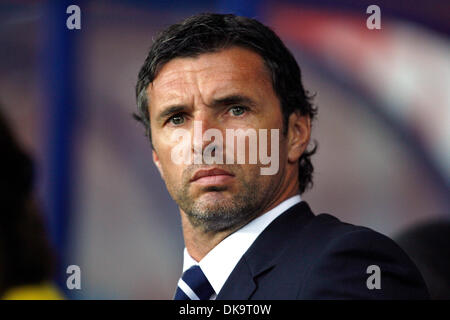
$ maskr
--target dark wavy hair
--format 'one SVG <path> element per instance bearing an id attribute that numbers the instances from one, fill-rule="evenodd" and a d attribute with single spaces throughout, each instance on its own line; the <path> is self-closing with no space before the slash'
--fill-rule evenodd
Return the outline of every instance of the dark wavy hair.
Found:
<path id="1" fill-rule="evenodd" d="M 170 26 L 159 34 L 153 43 L 143 65 L 139 71 L 136 92 L 138 112 L 133 115 L 136 119 L 144 124 L 147 136 L 151 139 L 150 121 L 148 107 L 149 103 L 146 91 L 149 85 L 156 77 L 162 66 L 169 61 L 178 57 L 195 57 L 204 53 L 216 52 L 234 46 L 242 47 L 253 51 L 261 56 L 271 75 L 272 85 L 281 105 L 283 117 L 283 134 L 287 133 L 289 115 L 294 112 L 309 116 L 312 122 L 316 117 L 317 109 L 312 103 L 312 96 L 304 89 L 301 78 L 301 72 L 296 60 L 280 39 L 271 29 L 254 19 L 227 14 L 216 14 L 204 13 L 190 17 L 179 23 Z M 300 194 L 312 186 L 313 165 L 310 158 L 316 151 L 318 142 L 314 142 L 313 150 L 305 150 L 299 160 L 299 188 Z"/>

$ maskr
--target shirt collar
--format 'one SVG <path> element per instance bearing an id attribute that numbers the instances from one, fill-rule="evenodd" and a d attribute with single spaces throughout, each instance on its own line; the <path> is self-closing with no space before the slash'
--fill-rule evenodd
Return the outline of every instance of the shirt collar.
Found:
<path id="1" fill-rule="evenodd" d="M 272 209 L 253 220 L 224 239 L 215 247 L 198 263 L 188 254 L 186 247 L 184 250 L 183 272 L 195 265 L 199 265 L 208 280 L 216 293 L 218 294 L 229 276 L 241 258 L 256 239 L 272 221 L 284 212 L 293 206 L 302 201 L 300 195 L 295 195 L 281 203 Z"/>

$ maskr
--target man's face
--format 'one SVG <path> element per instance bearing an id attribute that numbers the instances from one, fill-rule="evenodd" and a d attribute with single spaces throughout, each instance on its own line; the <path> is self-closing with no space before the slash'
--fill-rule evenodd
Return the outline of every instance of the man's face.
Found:
<path id="1" fill-rule="evenodd" d="M 274 199 L 280 190 L 286 175 L 287 145 L 282 128 L 283 120 L 279 101 L 273 89 L 269 73 L 259 55 L 249 50 L 237 47 L 233 47 L 218 52 L 202 54 L 196 57 L 175 58 L 164 65 L 148 89 L 150 121 L 154 160 L 165 182 L 169 192 L 193 225 L 201 227 L 205 231 L 219 231 L 239 227 L 261 213 Z M 275 174 L 262 176 L 260 168 L 268 166 L 261 164 L 259 156 L 256 164 L 249 163 L 249 141 L 247 137 L 245 163 L 241 164 L 236 163 L 237 155 L 233 164 L 226 164 L 225 158 L 230 146 L 226 142 L 227 129 L 253 129 L 258 135 L 259 129 L 267 129 L 267 154 L 271 149 L 270 129 L 279 129 L 279 153 L 275 155 L 279 160 L 279 168 Z M 191 134 L 192 139 L 184 141 L 181 146 L 192 151 L 191 160 L 196 153 L 201 155 L 210 141 L 198 140 L 206 130 L 213 129 L 219 130 L 223 137 L 223 164 L 176 163 L 173 158 L 173 149 L 180 146 L 180 141 L 172 139 L 176 129 L 183 129 Z M 194 120 L 197 125 L 201 123 L 201 134 L 194 135 Z M 216 168 L 223 171 L 210 171 Z"/>

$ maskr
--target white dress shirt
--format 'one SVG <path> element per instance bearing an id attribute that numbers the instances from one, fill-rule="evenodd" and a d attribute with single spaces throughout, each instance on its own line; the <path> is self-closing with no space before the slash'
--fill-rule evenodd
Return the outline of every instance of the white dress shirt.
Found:
<path id="1" fill-rule="evenodd" d="M 211 299 L 215 299 L 217 293 L 219 293 L 231 273 L 241 258 L 257 238 L 271 222 L 284 212 L 296 204 L 302 201 L 300 195 L 296 195 L 279 204 L 274 208 L 253 220 L 224 239 L 205 256 L 200 262 L 196 262 L 189 254 L 186 248 L 184 250 L 183 272 L 195 265 L 199 265 L 215 292 Z"/>

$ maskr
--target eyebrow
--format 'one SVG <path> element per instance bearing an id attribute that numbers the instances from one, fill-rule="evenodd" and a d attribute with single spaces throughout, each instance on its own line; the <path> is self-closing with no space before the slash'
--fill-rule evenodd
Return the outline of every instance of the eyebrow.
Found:
<path id="1" fill-rule="evenodd" d="M 171 115 L 184 111 L 187 109 L 187 106 L 183 105 L 173 105 L 175 106 L 170 106 L 166 108 L 158 115 L 156 120 L 160 123 L 164 121 L 164 119 L 165 119 Z"/>
<path id="2" fill-rule="evenodd" d="M 224 97 L 218 98 L 213 100 L 211 107 L 215 107 L 231 105 L 236 104 L 244 104 L 252 106 L 256 106 L 255 101 L 249 97 L 239 94 L 233 94 Z M 160 112 L 156 119 L 156 121 L 160 123 L 170 116 L 174 114 L 182 112 L 190 108 L 185 105 L 173 105 L 166 108 Z"/>
<path id="3" fill-rule="evenodd" d="M 253 106 L 257 105 L 256 104 L 251 98 L 244 95 L 239 94 L 236 94 L 232 95 L 226 96 L 222 98 L 214 99 L 212 105 L 215 106 L 227 105 L 240 104 L 245 104 Z"/>

